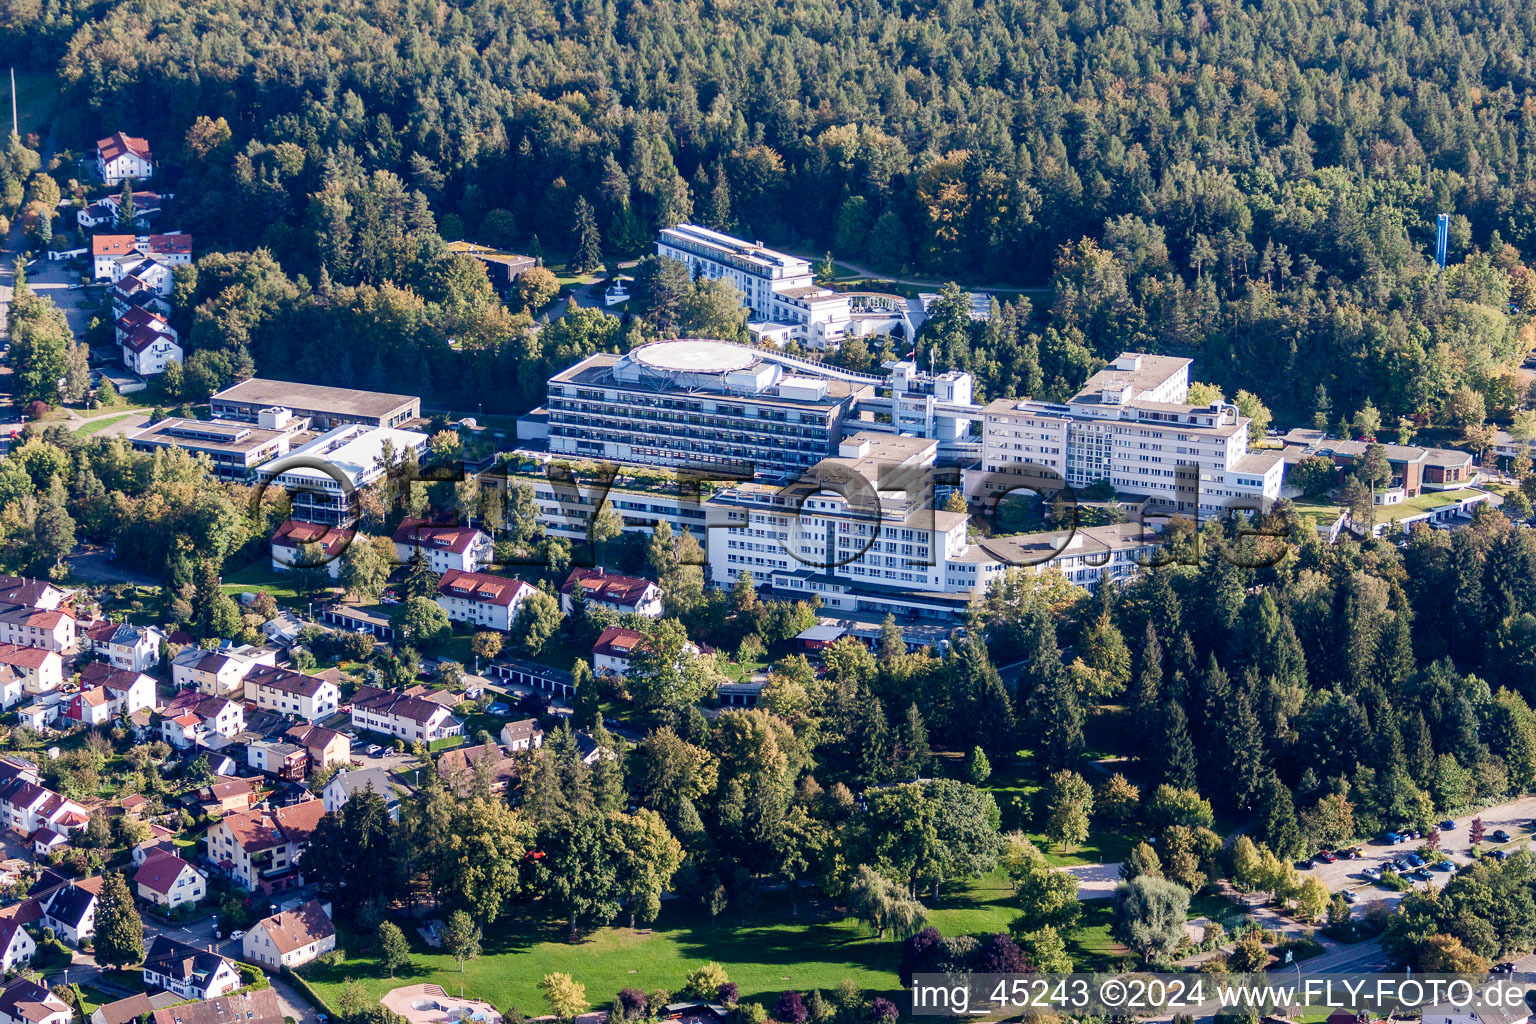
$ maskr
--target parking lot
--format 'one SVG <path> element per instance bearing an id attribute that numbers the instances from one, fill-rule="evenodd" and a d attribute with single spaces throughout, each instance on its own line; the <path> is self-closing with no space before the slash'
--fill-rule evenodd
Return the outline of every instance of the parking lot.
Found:
<path id="1" fill-rule="evenodd" d="M 1470 823 L 1474 817 L 1481 817 L 1486 835 L 1480 849 L 1486 854 L 1494 850 L 1512 852 L 1528 845 L 1536 838 L 1530 827 L 1536 816 L 1536 797 L 1527 797 L 1472 814 L 1452 819 L 1457 828 L 1441 831 L 1440 848 L 1457 866 L 1471 864 L 1474 858 L 1469 854 Z M 1409 840 L 1391 846 L 1378 837 L 1358 846 L 1363 856 L 1358 860 L 1341 859 L 1331 864 L 1317 862 L 1302 874 L 1321 878 L 1332 893 L 1352 889 L 1361 904 L 1379 899 L 1392 906 L 1401 899 L 1402 893 L 1388 889 L 1366 878 L 1362 873 L 1367 868 L 1378 870 L 1389 865 L 1393 859 L 1411 854 L 1423 845 L 1423 840 Z M 1414 888 L 1441 887 L 1454 877 L 1453 872 L 1430 870 L 1428 881 L 1405 876 Z M 1510 842 L 1500 843 L 1487 838 L 1500 829 L 1510 834 Z"/>

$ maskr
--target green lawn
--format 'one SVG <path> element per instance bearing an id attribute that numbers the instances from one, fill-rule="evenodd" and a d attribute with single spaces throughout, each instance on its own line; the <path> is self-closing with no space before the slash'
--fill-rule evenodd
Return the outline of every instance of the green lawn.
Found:
<path id="1" fill-rule="evenodd" d="M 303 607 L 312 598 L 300 596 L 296 588 L 300 577 L 294 572 L 275 571 L 268 562 L 258 561 L 234 571 L 224 574 L 222 587 L 225 593 L 237 598 L 243 592 L 268 592 L 281 604 L 296 607 Z M 313 596 L 313 600 L 318 601 L 331 595 L 330 588 L 320 588 Z"/>
<path id="2" fill-rule="evenodd" d="M 133 412 L 125 412 L 113 415 L 99 416 L 88 421 L 76 432 L 81 437 L 92 435 L 114 424 L 124 421 L 132 416 Z"/>
<path id="3" fill-rule="evenodd" d="M 1088 839 L 1082 846 L 1063 849 L 1049 842 L 1045 837 L 1035 802 L 1042 787 L 1026 762 L 996 770 L 982 787 L 992 793 L 1001 811 L 1001 824 L 1004 831 L 1019 829 L 1025 832 L 1043 853 L 1048 863 L 1057 866 L 1073 866 L 1100 863 L 1116 863 L 1124 859 L 1133 844 L 1132 838 L 1106 828 L 1095 821 Z M 1101 785 L 1105 778 L 1085 767 L 1081 773 L 1095 787 Z M 960 776 L 961 768 L 958 763 L 953 765 L 951 774 Z"/>

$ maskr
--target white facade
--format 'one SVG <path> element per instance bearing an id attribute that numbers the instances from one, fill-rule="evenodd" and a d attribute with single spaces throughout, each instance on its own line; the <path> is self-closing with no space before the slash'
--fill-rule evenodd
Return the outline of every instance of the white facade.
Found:
<path id="1" fill-rule="evenodd" d="M 412 449 L 418 456 L 425 451 L 428 435 L 419 432 L 353 423 L 337 427 L 255 470 L 257 481 L 274 483 L 288 492 L 292 502 L 290 517 L 295 520 L 331 525 L 349 525 L 357 515 L 355 491 L 374 483 L 386 472 L 378 463 L 386 441 L 392 445 L 397 458 Z M 329 471 L 314 467 L 317 462 L 326 466 Z"/>
<path id="2" fill-rule="evenodd" d="M 146 179 L 153 176 L 154 164 L 151 151 L 145 139 L 129 136 L 120 131 L 98 141 L 96 148 L 96 167 L 104 183 L 108 185 L 119 185 L 126 179 Z"/>
<path id="3" fill-rule="evenodd" d="M 810 261 L 695 225 L 683 224 L 661 230 L 656 245 L 658 255 L 683 262 L 695 278 L 722 280 L 738 288 L 757 333 L 767 337 L 789 337 L 817 349 L 834 347 L 842 341 L 852 317 L 849 297 L 816 285 Z"/>
<path id="4" fill-rule="evenodd" d="M 982 475 L 1020 473 L 1028 465 L 1052 471 L 1074 489 L 1107 480 L 1119 493 L 1151 497 L 1181 513 L 1212 515 L 1229 508 L 1266 507 L 1280 496 L 1284 466 L 1279 452 L 1248 452 L 1248 420 L 1227 402 L 1203 407 L 1187 405 L 1189 360 L 1125 353 L 1091 379 L 1069 403 L 998 399 L 985 407 Z M 967 480 L 967 491 L 977 498 L 1018 485 L 1012 481 L 977 483 Z"/>
<path id="5" fill-rule="evenodd" d="M 450 620 L 469 623 L 482 628 L 504 631 L 510 631 L 524 602 L 535 592 L 535 588 L 521 580 L 484 574 L 449 570 L 442 575 L 435 600 Z"/>
<path id="6" fill-rule="evenodd" d="M 244 680 L 244 695 L 246 700 L 254 702 L 257 708 L 299 717 L 305 721 L 312 722 L 336 714 L 340 704 L 340 690 L 331 680 L 282 669 L 264 669 L 247 674 Z"/>

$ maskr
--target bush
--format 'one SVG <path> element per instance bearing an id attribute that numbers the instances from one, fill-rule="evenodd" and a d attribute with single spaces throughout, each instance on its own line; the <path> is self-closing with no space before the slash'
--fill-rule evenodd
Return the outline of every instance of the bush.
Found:
<path id="1" fill-rule="evenodd" d="M 803 1024 L 808 1019 L 809 1013 L 800 992 L 791 990 L 782 993 L 775 1005 L 772 1014 L 775 1020 L 788 1024 Z"/>

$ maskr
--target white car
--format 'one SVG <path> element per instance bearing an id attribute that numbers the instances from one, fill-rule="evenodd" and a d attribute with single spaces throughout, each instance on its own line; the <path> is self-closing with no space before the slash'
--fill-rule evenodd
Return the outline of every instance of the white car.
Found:
<path id="1" fill-rule="evenodd" d="M 230 938 L 232 940 L 238 940 L 242 939 L 246 933 L 244 930 L 236 930 L 231 933 Z"/>

